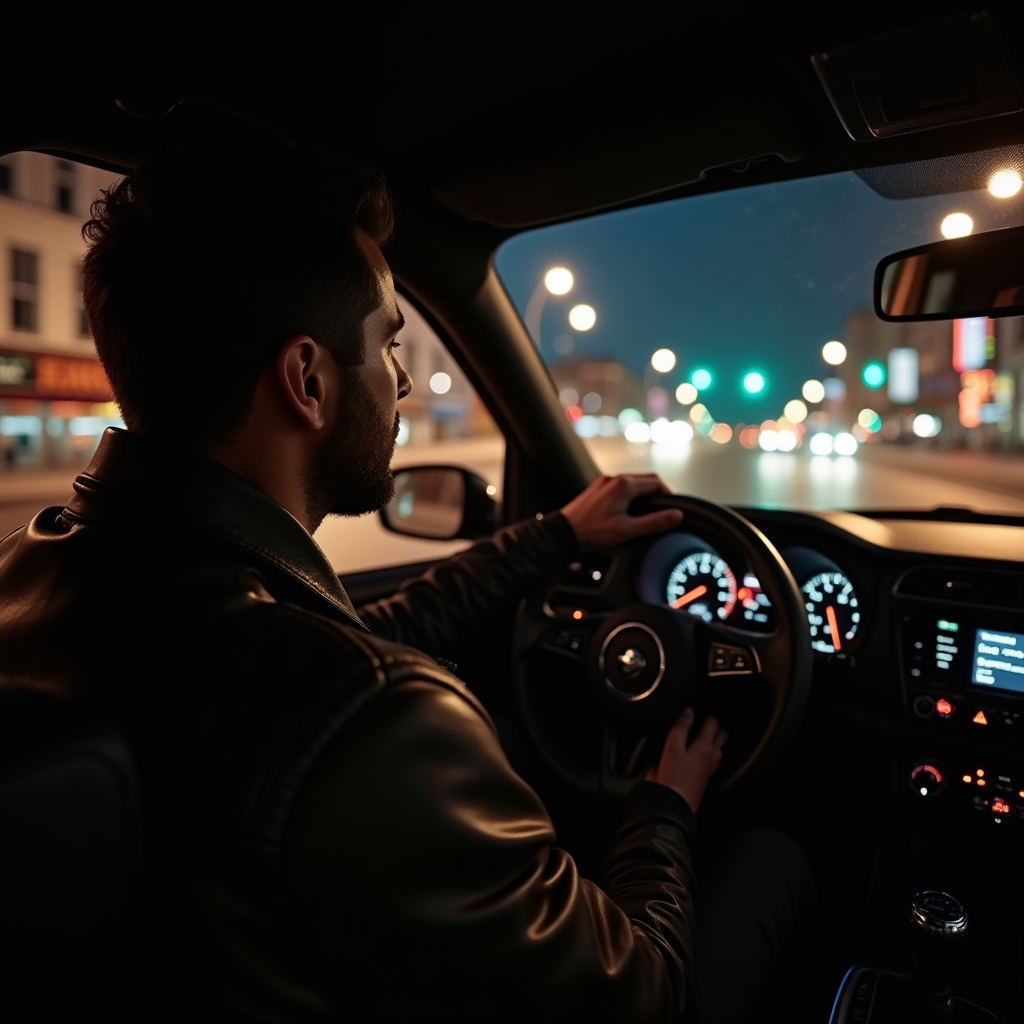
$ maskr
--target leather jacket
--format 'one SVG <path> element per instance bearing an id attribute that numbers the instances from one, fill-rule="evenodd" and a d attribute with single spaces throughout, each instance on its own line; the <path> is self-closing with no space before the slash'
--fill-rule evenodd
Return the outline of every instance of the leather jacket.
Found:
<path id="1" fill-rule="evenodd" d="M 44 690 L 94 707 L 167 749 L 213 822 L 179 845 L 194 919 L 213 952 L 219 1007 L 231 1017 L 250 1020 L 675 1020 L 693 1014 L 692 815 L 684 800 L 663 786 L 641 782 L 630 796 L 610 851 L 604 889 L 579 876 L 537 794 L 510 768 L 487 712 L 463 683 L 423 651 L 443 653 L 501 603 L 538 585 L 579 551 L 571 527 L 559 513 L 511 526 L 404 585 L 395 596 L 356 612 L 321 550 L 290 513 L 221 465 L 145 436 L 109 429 L 65 508 L 50 507 L 0 542 L 0 686 Z"/>

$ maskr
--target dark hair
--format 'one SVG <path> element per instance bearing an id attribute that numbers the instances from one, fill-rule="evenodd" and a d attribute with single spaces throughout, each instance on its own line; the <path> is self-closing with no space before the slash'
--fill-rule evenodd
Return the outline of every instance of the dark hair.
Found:
<path id="1" fill-rule="evenodd" d="M 90 245 L 84 261 L 84 302 L 97 350 L 129 430 L 166 433 L 202 447 L 228 439 L 248 411 L 257 379 L 289 336 L 305 333 L 330 350 L 340 366 L 362 363 L 360 323 L 380 300 L 378 281 L 354 238 L 357 227 L 381 245 L 393 229 L 393 206 L 381 175 L 324 152 L 281 148 L 271 152 L 169 153 L 144 162 L 131 174 L 100 194 L 82 231 Z"/>

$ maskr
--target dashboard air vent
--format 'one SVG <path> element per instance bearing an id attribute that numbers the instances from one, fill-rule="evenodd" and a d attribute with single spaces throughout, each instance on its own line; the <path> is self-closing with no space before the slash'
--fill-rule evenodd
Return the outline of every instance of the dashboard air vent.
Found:
<path id="1" fill-rule="evenodd" d="M 909 569 L 896 585 L 895 592 L 902 596 L 927 598 L 1010 609 L 1024 609 L 1024 575 L 1008 572 L 946 568 L 938 566 L 922 566 Z"/>

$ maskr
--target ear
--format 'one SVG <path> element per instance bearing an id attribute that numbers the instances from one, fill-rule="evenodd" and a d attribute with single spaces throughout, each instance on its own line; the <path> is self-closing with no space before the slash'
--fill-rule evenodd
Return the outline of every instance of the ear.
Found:
<path id="1" fill-rule="evenodd" d="M 329 353 L 309 337 L 303 335 L 289 338 L 279 350 L 276 361 L 276 377 L 286 403 L 308 429 L 315 431 L 322 429 L 326 420 L 327 395 L 330 389 L 332 361 Z"/>

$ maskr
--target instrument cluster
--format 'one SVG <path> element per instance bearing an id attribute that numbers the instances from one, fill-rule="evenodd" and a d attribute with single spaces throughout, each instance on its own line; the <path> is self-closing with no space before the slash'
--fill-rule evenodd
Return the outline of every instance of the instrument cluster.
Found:
<path id="1" fill-rule="evenodd" d="M 705 538 L 681 532 L 660 537 L 648 551 L 641 574 L 642 597 L 648 601 L 664 603 L 684 614 L 754 632 L 771 632 L 775 627 L 775 612 L 756 575 L 735 556 L 722 552 Z M 810 645 L 815 652 L 825 655 L 846 651 L 855 642 L 862 623 L 862 608 L 855 588 L 846 572 L 830 558 L 811 548 L 793 546 L 780 551 L 803 594 L 808 617 Z"/>

